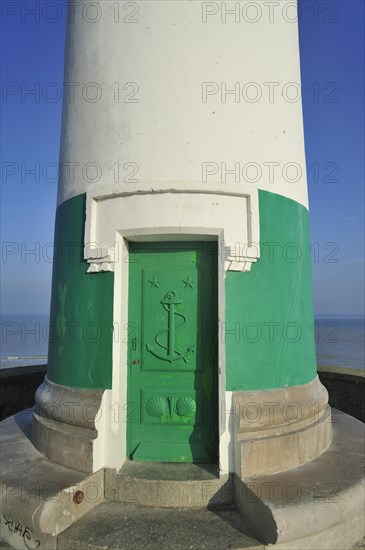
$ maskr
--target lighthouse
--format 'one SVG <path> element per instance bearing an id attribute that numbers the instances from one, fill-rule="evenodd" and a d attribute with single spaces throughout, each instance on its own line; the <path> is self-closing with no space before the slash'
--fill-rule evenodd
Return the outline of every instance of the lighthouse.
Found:
<path id="1" fill-rule="evenodd" d="M 179 505 L 197 507 L 202 488 L 192 489 L 201 472 L 215 472 L 206 504 L 234 502 L 262 539 L 271 543 L 305 537 L 297 515 L 284 518 L 282 503 L 272 513 L 277 533 L 271 520 L 260 521 L 271 507 L 271 496 L 262 510 L 248 489 L 247 481 L 285 475 L 324 456 L 333 438 L 328 395 L 317 376 L 315 352 L 308 203 L 303 126 L 297 16 L 295 2 L 208 2 L 194 1 L 88 2 L 84 0 L 69 6 L 66 47 L 59 186 L 55 228 L 55 255 L 52 284 L 51 321 L 47 376 L 37 392 L 32 427 L 32 444 L 53 463 L 89 476 L 105 471 L 106 497 L 121 472 L 128 471 L 128 480 L 139 472 L 139 496 L 146 505 L 174 506 L 181 493 Z M 161 488 L 165 479 L 178 483 L 174 496 Z M 152 479 L 161 481 L 158 492 L 151 497 Z M 323 529 L 333 527 L 328 512 L 325 520 Z M 286 481 L 285 490 L 296 483 Z"/>
<path id="2" fill-rule="evenodd" d="M 300 84 L 298 29 L 287 6 L 275 13 L 275 19 L 256 5 L 256 14 L 244 3 L 188 2 L 129 3 L 92 5 L 86 1 L 81 12 L 70 12 L 68 24 L 59 188 L 55 235 L 56 256 L 53 273 L 49 361 L 46 381 L 38 391 L 34 427 L 38 443 L 51 458 L 91 472 L 103 467 L 121 468 L 125 460 L 216 463 L 221 472 L 248 475 L 279 471 L 311 459 L 330 445 L 330 423 L 324 421 L 328 395 L 316 376 L 308 207 Z M 77 431 L 86 443 L 66 458 L 64 450 L 51 444 L 61 419 L 63 445 L 68 442 L 67 425 L 72 425 L 71 445 Z M 74 407 L 61 406 L 59 396 Z M 283 440 L 291 449 L 281 452 Z"/>

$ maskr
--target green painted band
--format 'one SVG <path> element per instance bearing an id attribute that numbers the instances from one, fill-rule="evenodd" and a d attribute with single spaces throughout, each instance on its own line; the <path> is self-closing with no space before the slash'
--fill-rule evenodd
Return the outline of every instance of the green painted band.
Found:
<path id="1" fill-rule="evenodd" d="M 57 209 L 55 229 L 55 248 L 58 254 L 53 267 L 51 311 L 51 325 L 48 361 L 48 376 L 51 381 L 60 384 L 75 387 L 102 389 L 111 388 L 112 382 L 113 303 L 113 294 L 114 274 L 109 272 L 94 274 L 87 274 L 88 264 L 83 258 L 85 213 L 85 195 L 79 195 L 62 203 Z"/>
<path id="2" fill-rule="evenodd" d="M 309 233 L 309 215 L 307 209 L 293 200 L 269 192 L 259 191 L 261 257 L 250 273 L 226 272 L 226 313 L 224 338 L 226 342 L 227 390 L 242 390 L 265 389 L 303 384 L 313 379 L 316 375 L 315 345 L 314 341 L 310 246 Z M 83 259 L 85 212 L 85 195 L 79 195 L 62 203 L 57 210 L 55 236 L 57 255 L 53 270 L 50 337 L 48 367 L 48 377 L 53 382 L 73 387 L 94 388 L 112 388 L 113 300 L 114 273 L 87 274 L 88 264 Z"/>
<path id="3" fill-rule="evenodd" d="M 259 191 L 260 233 L 261 257 L 249 273 L 227 272 L 226 283 L 226 321 L 224 338 L 226 342 L 227 390 L 247 390 L 266 389 L 304 384 L 316 377 L 316 366 L 309 227 L 309 214 L 306 208 L 293 200 L 265 191 Z"/>

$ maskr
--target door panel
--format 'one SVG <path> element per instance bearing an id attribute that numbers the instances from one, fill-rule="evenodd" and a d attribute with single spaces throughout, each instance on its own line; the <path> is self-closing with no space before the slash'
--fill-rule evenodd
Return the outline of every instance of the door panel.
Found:
<path id="1" fill-rule="evenodd" d="M 164 243 L 148 244 L 130 243 L 129 307 L 129 325 L 130 329 L 128 391 L 128 457 L 138 460 L 197 462 L 211 462 L 217 459 L 217 314 L 216 310 L 217 294 L 217 262 L 216 245 L 212 243 Z"/>

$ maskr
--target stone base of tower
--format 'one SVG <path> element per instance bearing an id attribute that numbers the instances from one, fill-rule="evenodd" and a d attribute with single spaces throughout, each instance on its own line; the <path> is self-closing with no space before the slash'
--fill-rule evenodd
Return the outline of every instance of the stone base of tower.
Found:
<path id="1" fill-rule="evenodd" d="M 32 441 L 35 447 L 46 457 L 57 463 L 84 473 L 91 473 L 97 469 L 94 464 L 94 444 L 98 433 L 95 426 L 95 418 L 100 409 L 103 390 L 93 389 L 74 388 L 53 383 L 46 376 L 44 381 L 37 391 L 35 397 L 36 406 L 33 413 L 32 434 Z"/>
<path id="2" fill-rule="evenodd" d="M 265 390 L 238 392 L 233 392 L 233 404 L 236 416 L 234 424 L 235 472 L 239 478 L 245 479 L 278 473 L 301 465 L 312 460 L 324 452 L 331 445 L 332 435 L 331 410 L 328 404 L 328 393 L 317 376 L 314 380 L 306 384 L 284 388 Z"/>
<path id="3" fill-rule="evenodd" d="M 305 464 L 323 453 L 330 446 L 332 435 L 331 415 L 327 391 L 317 377 L 310 382 L 302 385 L 266 390 L 231 392 L 232 402 L 228 402 L 228 392 L 219 415 L 221 440 L 219 444 L 222 454 L 219 459 L 220 475 L 235 474 L 242 479 L 274 474 Z M 59 464 L 89 474 L 103 467 L 120 468 L 127 457 L 112 449 L 115 436 L 111 427 L 115 406 L 103 401 L 104 390 L 73 388 L 53 383 L 46 377 L 36 394 L 36 404 L 33 414 L 32 443 L 46 457 Z M 120 404 L 119 409 L 125 409 L 124 404 Z"/>

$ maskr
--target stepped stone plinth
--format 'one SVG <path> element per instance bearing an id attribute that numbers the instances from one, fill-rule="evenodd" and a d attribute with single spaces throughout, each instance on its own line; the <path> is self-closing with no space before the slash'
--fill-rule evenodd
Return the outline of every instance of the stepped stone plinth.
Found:
<path id="1" fill-rule="evenodd" d="M 215 465 L 140 463 L 126 462 L 119 472 L 109 469 L 102 469 L 91 475 L 59 465 L 47 459 L 31 444 L 31 409 L 11 417 L 1 423 L 1 537 L 6 547 L 22 550 L 33 548 L 41 549 L 130 550 L 134 549 L 159 550 L 174 548 L 181 550 L 216 549 L 351 550 L 364 536 L 364 490 L 363 471 L 364 423 L 338 411 L 332 411 L 333 439 L 331 446 L 319 457 L 301 466 L 279 473 L 260 477 L 241 479 L 236 476 L 219 476 L 219 471 Z"/>

